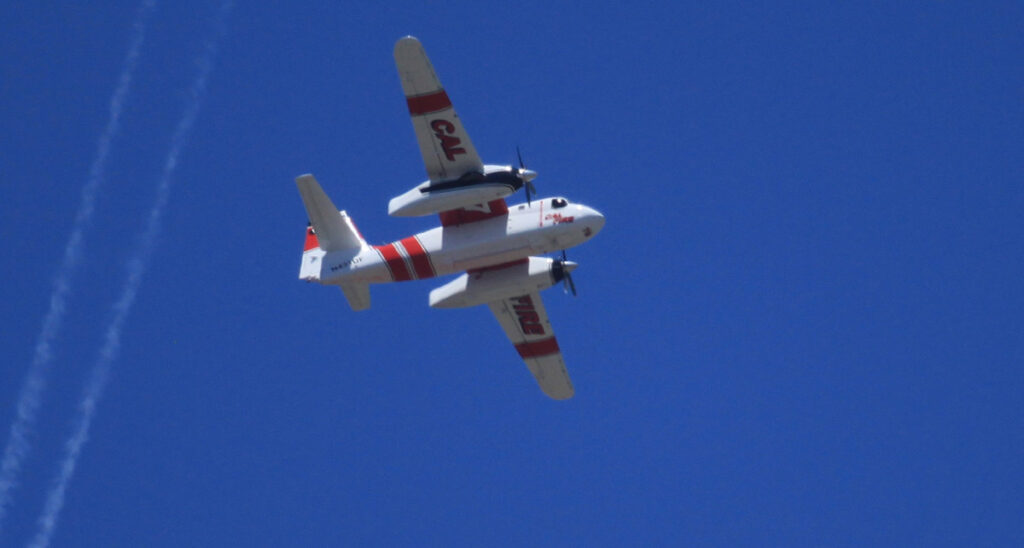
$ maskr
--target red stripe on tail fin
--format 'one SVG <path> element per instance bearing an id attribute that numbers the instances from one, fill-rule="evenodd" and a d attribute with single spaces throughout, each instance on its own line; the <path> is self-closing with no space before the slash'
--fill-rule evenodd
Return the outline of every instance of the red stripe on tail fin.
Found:
<path id="1" fill-rule="evenodd" d="M 307 227 L 305 242 L 304 247 L 304 252 L 319 247 L 319 242 L 317 237 L 311 225 Z"/>

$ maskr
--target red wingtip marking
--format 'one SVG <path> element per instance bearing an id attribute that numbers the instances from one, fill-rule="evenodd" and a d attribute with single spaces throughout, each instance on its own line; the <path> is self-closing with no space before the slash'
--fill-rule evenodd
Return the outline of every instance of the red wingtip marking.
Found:
<path id="1" fill-rule="evenodd" d="M 414 116 L 418 115 L 422 115 L 442 110 L 451 107 L 451 103 L 445 91 L 443 90 L 428 94 L 414 97 L 407 97 L 407 103 L 410 114 Z"/>
<path id="2" fill-rule="evenodd" d="M 521 357 L 525 359 L 540 357 L 561 352 L 554 336 L 536 341 L 520 343 L 514 346 Z"/>
<path id="3" fill-rule="evenodd" d="M 312 227 L 307 227 L 305 242 L 304 247 L 304 252 L 319 247 L 318 239 Z"/>

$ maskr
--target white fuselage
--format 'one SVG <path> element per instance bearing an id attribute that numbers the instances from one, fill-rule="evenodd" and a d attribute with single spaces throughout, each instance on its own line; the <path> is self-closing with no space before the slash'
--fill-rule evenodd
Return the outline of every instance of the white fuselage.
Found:
<path id="1" fill-rule="evenodd" d="M 576 246 L 596 235 L 604 225 L 604 217 L 594 209 L 558 198 L 548 198 L 508 207 L 508 213 L 487 219 L 457 225 L 438 227 L 383 246 L 368 246 L 358 250 L 329 252 L 323 257 L 319 282 L 325 284 L 360 283 L 384 283 L 428 278 L 504 264 L 534 255 L 543 254 Z"/>

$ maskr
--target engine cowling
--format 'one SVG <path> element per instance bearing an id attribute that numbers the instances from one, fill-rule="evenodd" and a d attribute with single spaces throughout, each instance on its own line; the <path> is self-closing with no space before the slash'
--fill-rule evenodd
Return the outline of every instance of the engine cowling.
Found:
<path id="1" fill-rule="evenodd" d="M 543 290 L 561 281 L 565 271 L 570 271 L 575 267 L 575 263 L 557 261 L 549 258 L 529 257 L 528 259 L 503 266 L 486 268 L 467 272 L 448 283 L 431 291 L 429 298 L 430 306 L 436 308 L 452 308 L 469 307 Z"/>
<path id="2" fill-rule="evenodd" d="M 425 181 L 401 195 L 389 200 L 389 216 L 405 217 L 422 216 L 484 203 L 507 197 L 522 188 L 524 182 L 535 177 L 536 173 L 529 170 L 519 170 L 509 166 L 485 165 L 482 173 L 471 172 L 453 180 L 433 182 Z"/>

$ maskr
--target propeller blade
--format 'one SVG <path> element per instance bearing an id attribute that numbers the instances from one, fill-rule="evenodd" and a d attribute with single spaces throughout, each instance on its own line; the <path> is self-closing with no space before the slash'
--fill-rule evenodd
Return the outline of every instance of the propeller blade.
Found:
<path id="1" fill-rule="evenodd" d="M 577 296 L 577 292 L 570 273 L 578 267 L 578 263 L 567 260 L 565 251 L 563 248 L 561 260 L 555 259 L 554 267 L 556 274 L 556 280 L 560 279 L 563 283 L 564 292 L 567 294 L 571 291 L 573 297 Z"/>
<path id="2" fill-rule="evenodd" d="M 516 149 L 516 154 L 519 166 L 511 166 L 511 171 L 522 183 L 524 187 L 528 203 L 532 205 L 532 196 L 537 193 L 536 189 L 531 182 L 538 174 L 534 171 L 526 168 L 521 152 L 520 148 L 517 144 Z"/>

